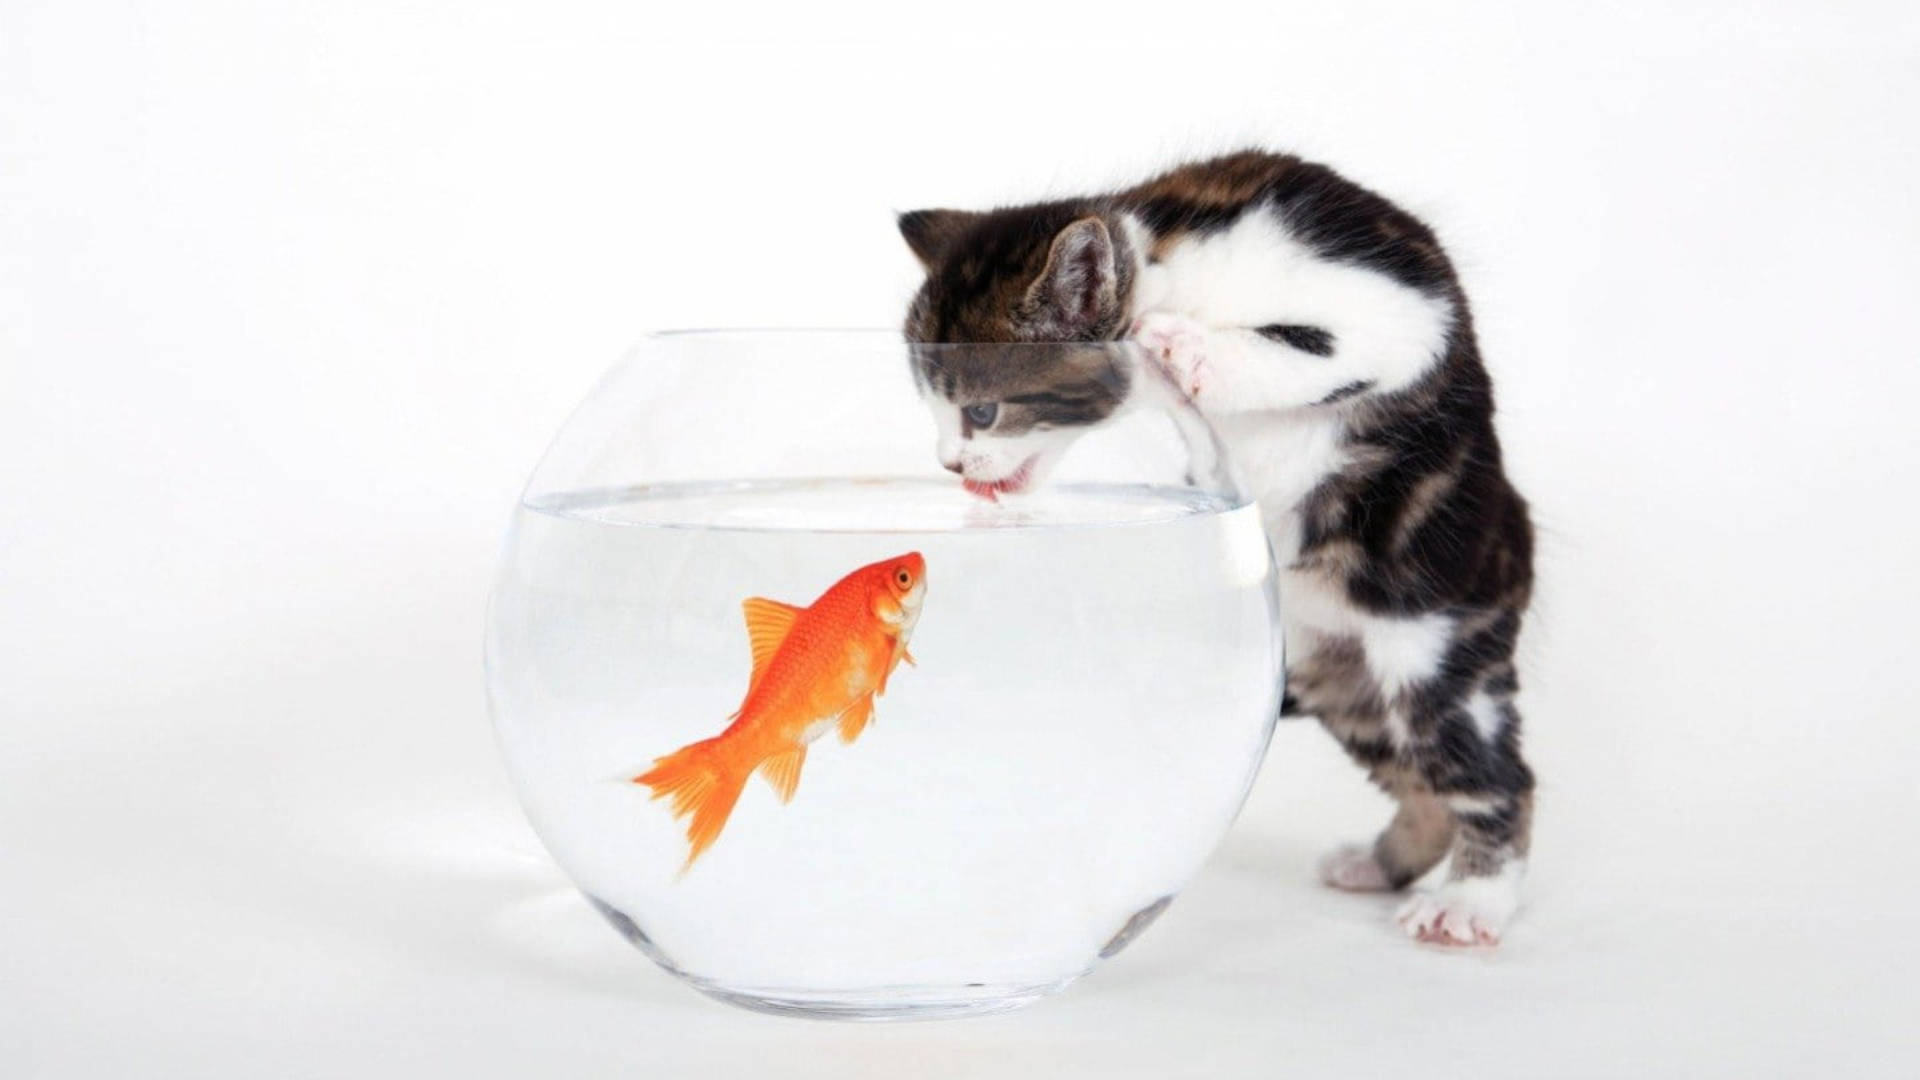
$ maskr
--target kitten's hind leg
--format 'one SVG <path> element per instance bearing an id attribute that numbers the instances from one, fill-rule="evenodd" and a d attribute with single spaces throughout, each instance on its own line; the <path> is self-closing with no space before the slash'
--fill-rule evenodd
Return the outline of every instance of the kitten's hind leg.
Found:
<path id="1" fill-rule="evenodd" d="M 1478 809 L 1459 817 L 1460 837 L 1446 881 L 1435 892 L 1417 894 L 1404 905 L 1396 917 L 1408 934 L 1420 941 L 1444 945 L 1496 945 L 1519 905 L 1521 880 L 1525 869 L 1524 823 L 1518 844 L 1511 836 L 1511 827 L 1485 828 L 1468 823 L 1497 816 L 1525 821 L 1531 814 L 1531 795 L 1520 795 L 1496 811 Z"/>
<path id="2" fill-rule="evenodd" d="M 1350 845 L 1329 852 L 1319 863 L 1320 878 L 1327 885 L 1349 891 L 1393 891 L 1402 889 L 1428 872 L 1445 857 L 1455 837 L 1455 819 L 1445 804 L 1422 786 L 1396 785 L 1399 807 L 1393 819 L 1370 846 Z"/>
<path id="3" fill-rule="evenodd" d="M 1533 776 L 1519 755 L 1517 737 L 1518 715 L 1507 701 L 1498 704 L 1502 723 L 1495 729 L 1450 718 L 1443 722 L 1436 745 L 1422 748 L 1423 771 L 1451 814 L 1457 831 L 1448 878 L 1436 892 L 1414 896 L 1397 915 L 1401 926 L 1417 940 L 1444 945 L 1496 944 L 1519 904 L 1520 885 L 1530 841 Z"/>

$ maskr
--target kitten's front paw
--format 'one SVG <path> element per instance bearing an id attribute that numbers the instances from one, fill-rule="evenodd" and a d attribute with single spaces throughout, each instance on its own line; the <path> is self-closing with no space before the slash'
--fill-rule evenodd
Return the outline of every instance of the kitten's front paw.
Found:
<path id="1" fill-rule="evenodd" d="M 1507 875 L 1450 880 L 1434 893 L 1418 893 L 1400 909 L 1396 919 L 1410 936 L 1424 943 L 1452 946 L 1496 945 L 1518 906 L 1518 889 L 1515 875 Z"/>
<path id="2" fill-rule="evenodd" d="M 1389 891 L 1392 887 L 1386 871 L 1375 857 L 1370 847 L 1359 845 L 1347 845 L 1326 854 L 1318 863 L 1319 876 L 1325 885 L 1347 891 L 1362 892 Z"/>
<path id="3" fill-rule="evenodd" d="M 1129 334 L 1190 398 L 1198 398 L 1205 389 L 1209 375 L 1207 360 L 1207 330 L 1202 324 L 1186 316 L 1171 312 L 1149 311 L 1137 317 Z"/>

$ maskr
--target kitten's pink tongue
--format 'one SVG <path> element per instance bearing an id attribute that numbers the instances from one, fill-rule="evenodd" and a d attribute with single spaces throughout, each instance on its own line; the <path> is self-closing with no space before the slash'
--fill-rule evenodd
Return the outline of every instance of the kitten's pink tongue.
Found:
<path id="1" fill-rule="evenodd" d="M 992 502 L 998 502 L 998 495 L 996 485 L 979 482 L 971 479 L 967 479 L 963 481 L 963 486 L 968 492 Z"/>
<path id="2" fill-rule="evenodd" d="M 970 492 L 991 502 L 997 502 L 1000 493 L 1016 493 L 1024 490 L 1030 479 L 1037 456 L 1028 459 L 1012 474 L 999 480 L 988 482 L 979 481 L 969 478 L 963 478 L 963 486 Z"/>

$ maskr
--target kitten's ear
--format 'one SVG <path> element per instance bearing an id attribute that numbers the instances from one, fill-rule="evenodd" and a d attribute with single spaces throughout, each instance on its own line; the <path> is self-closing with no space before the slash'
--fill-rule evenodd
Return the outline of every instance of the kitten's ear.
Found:
<path id="1" fill-rule="evenodd" d="M 901 213 L 898 218 L 899 230 L 914 254 L 927 270 L 933 270 L 952 249 L 961 234 L 982 215 L 974 212 L 940 209 L 926 209 Z"/>
<path id="2" fill-rule="evenodd" d="M 1119 317 L 1118 270 L 1114 240 L 1105 222 L 1097 216 L 1088 216 L 1071 222 L 1053 238 L 1044 268 L 1027 290 L 1024 307 L 1036 323 L 1044 324 L 1064 340 L 1102 336 Z"/>

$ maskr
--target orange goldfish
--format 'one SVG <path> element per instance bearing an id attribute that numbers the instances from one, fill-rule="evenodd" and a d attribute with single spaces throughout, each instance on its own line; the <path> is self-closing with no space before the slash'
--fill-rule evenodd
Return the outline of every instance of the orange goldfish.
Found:
<path id="1" fill-rule="evenodd" d="M 632 781 L 652 788 L 652 798 L 670 798 L 673 817 L 692 816 L 687 828 L 690 849 L 683 872 L 718 838 L 749 776 L 758 769 L 784 804 L 793 798 L 810 743 L 836 725 L 842 742 L 852 743 L 872 719 L 874 698 L 884 693 L 890 675 L 900 661 L 915 662 L 906 648 L 925 594 L 925 566 L 921 554 L 914 552 L 858 568 L 835 584 L 805 609 L 756 596 L 743 602 L 752 658 L 750 680 L 743 702 L 721 734 L 688 745 L 655 761 L 653 768 Z"/>

